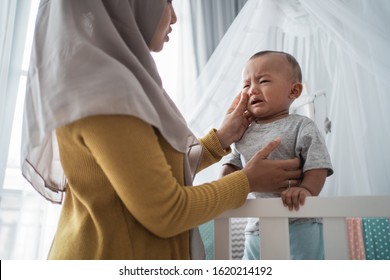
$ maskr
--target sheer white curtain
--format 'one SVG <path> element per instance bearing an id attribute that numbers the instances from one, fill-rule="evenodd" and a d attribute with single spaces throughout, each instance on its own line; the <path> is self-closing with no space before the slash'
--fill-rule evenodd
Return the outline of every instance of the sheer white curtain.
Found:
<path id="1" fill-rule="evenodd" d="M 17 95 L 19 80 L 22 70 L 23 54 L 25 45 L 25 41 L 30 8 L 30 0 L 15 0 L 13 1 L 1 1 L 0 4 L 0 89 L 0 125 L 1 129 L 0 138 L 0 186 L 3 185 L 4 176 L 7 163 L 8 151 Z"/>
<path id="2" fill-rule="evenodd" d="M 190 0 L 181 0 L 179 1 L 174 1 L 173 4 L 178 20 L 176 24 L 172 26 L 173 30 L 170 35 L 170 39 L 168 43 L 164 45 L 164 48 L 160 53 L 151 53 L 155 59 L 165 89 L 176 104 L 184 116 L 188 115 L 193 102 L 188 100 L 193 99 L 193 88 L 196 77 L 196 70 L 195 66 L 196 60 L 194 54 L 194 48 L 192 32 L 192 26 L 190 10 Z"/>
<path id="3" fill-rule="evenodd" d="M 331 133 L 326 134 L 326 142 L 330 152 L 335 172 L 326 182 L 322 195 L 371 195 L 390 194 L 390 149 L 388 145 L 390 138 L 390 126 L 386 114 L 390 108 L 390 54 L 388 50 L 390 46 L 390 34 L 386 29 L 390 22 L 390 2 L 383 0 L 376 1 L 362 0 L 347 1 L 343 0 L 330 0 L 326 1 L 310 0 L 291 1 L 287 0 L 249 0 L 235 20 L 216 49 L 197 80 L 195 91 L 200 100 L 188 123 L 197 134 L 202 135 L 212 127 L 218 127 L 225 111 L 233 98 L 240 90 L 242 68 L 247 59 L 255 52 L 267 49 L 281 50 L 289 52 L 297 58 L 302 67 L 305 85 L 309 94 L 324 92 L 320 102 L 315 102 L 315 111 L 322 114 L 322 119 L 316 119 L 319 127 L 323 128 L 324 116 L 328 116 L 332 123 Z M 217 178 L 220 169 L 218 165 L 198 177 L 199 181 Z"/>
<path id="4" fill-rule="evenodd" d="M 31 42 L 36 12 L 39 0 L 11 0 L 0 2 L 0 43 L 0 64 L 1 70 L 0 75 L 1 79 L 0 88 L 0 213 L 0 259 L 44 259 L 50 245 L 58 215 L 59 206 L 50 204 L 34 191 L 28 183 L 23 179 L 19 168 L 20 154 L 21 121 L 22 117 L 26 76 L 31 46 Z"/>

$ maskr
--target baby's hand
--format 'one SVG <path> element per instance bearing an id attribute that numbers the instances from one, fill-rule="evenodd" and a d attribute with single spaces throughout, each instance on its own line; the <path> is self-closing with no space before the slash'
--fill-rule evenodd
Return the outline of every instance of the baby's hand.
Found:
<path id="1" fill-rule="evenodd" d="M 289 208 L 290 211 L 294 210 L 298 211 L 300 205 L 303 205 L 307 196 L 312 196 L 312 194 L 306 188 L 300 187 L 292 187 L 287 189 L 281 193 L 281 196 L 283 203 L 284 206 Z"/>

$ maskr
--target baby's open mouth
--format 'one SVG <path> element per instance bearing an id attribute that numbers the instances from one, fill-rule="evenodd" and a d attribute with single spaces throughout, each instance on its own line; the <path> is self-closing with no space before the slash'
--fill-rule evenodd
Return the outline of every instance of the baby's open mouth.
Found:
<path id="1" fill-rule="evenodd" d="M 253 99 L 252 101 L 251 99 L 250 105 L 251 105 L 257 104 L 263 102 L 263 100 L 257 99 Z"/>

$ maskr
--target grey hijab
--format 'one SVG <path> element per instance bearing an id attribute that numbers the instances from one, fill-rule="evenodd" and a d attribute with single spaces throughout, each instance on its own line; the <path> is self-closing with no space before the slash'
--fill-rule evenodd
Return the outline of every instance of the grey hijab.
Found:
<path id="1" fill-rule="evenodd" d="M 66 184 L 66 180 L 60 163 L 55 129 L 87 116 L 107 114 L 122 114 L 135 116 L 156 127 L 173 148 L 185 154 L 185 176 L 187 185 L 191 185 L 194 172 L 200 153 L 198 148 L 189 152 L 193 146 L 199 147 L 197 140 L 189 129 L 184 119 L 162 87 L 162 83 L 147 44 L 151 40 L 167 1 L 163 0 L 49 0 L 41 1 L 38 13 L 26 91 L 21 158 L 22 172 L 26 179 L 43 195 L 51 201 L 61 203 Z"/>

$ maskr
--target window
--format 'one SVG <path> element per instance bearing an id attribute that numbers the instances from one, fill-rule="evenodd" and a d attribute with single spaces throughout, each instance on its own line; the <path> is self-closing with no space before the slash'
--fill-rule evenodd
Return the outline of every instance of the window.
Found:
<path id="1" fill-rule="evenodd" d="M 18 2 L 16 6 L 8 5 L 16 9 L 26 9 L 26 5 L 30 5 L 30 9 L 22 65 L 18 81 L 16 106 L 13 118 L 13 122 L 6 169 L 3 185 L 0 188 L 0 259 L 45 259 L 52 239 L 60 207 L 57 205 L 51 205 L 36 192 L 33 189 L 23 177 L 20 170 L 20 150 L 22 121 L 23 117 L 24 96 L 34 28 L 36 15 L 38 8 L 39 0 L 30 0 L 32 1 Z M 15 16 L 20 16 L 19 10 L 16 10 Z M 15 22 L 18 21 L 16 17 Z"/>
<path id="2" fill-rule="evenodd" d="M 20 172 L 20 154 L 21 132 L 23 113 L 24 95 L 26 84 L 26 79 L 30 56 L 35 22 L 36 15 L 39 3 L 39 0 L 32 0 L 31 3 L 30 14 L 28 24 L 26 43 L 24 49 L 23 60 L 17 95 L 16 106 L 14 116 L 10 143 L 6 171 L 3 186 L 3 190 L 21 190 L 27 184 Z"/>

